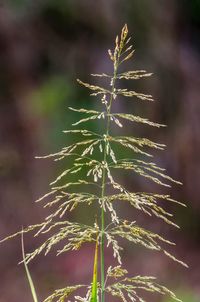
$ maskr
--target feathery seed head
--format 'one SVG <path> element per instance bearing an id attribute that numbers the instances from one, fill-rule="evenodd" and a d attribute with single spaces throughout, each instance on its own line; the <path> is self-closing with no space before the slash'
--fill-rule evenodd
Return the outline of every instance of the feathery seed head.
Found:
<path id="1" fill-rule="evenodd" d="M 92 76 L 108 79 L 109 88 L 87 83 L 77 79 L 78 83 L 92 91 L 91 95 L 98 97 L 103 108 L 101 111 L 69 107 L 69 109 L 81 115 L 81 118 L 74 122 L 73 126 L 84 124 L 86 128 L 62 131 L 75 137 L 75 142 L 64 147 L 58 152 L 44 156 L 39 158 L 51 158 L 56 162 L 70 157 L 70 164 L 50 184 L 50 192 L 39 198 L 36 202 L 43 202 L 45 207 L 49 208 L 51 212 L 42 223 L 29 226 L 23 230 L 23 234 L 33 230 L 35 237 L 45 233 L 48 237 L 39 247 L 25 256 L 26 264 L 41 253 L 48 254 L 52 249 L 57 247 L 57 255 L 73 250 L 79 250 L 84 243 L 99 244 L 101 248 L 101 284 L 98 283 L 96 274 L 92 285 L 75 285 L 56 290 L 43 302 L 64 302 L 74 292 L 80 288 L 85 288 L 86 292 L 84 297 L 75 294 L 75 302 L 94 302 L 93 295 L 95 288 L 95 298 L 101 292 L 101 302 L 104 301 L 105 292 L 120 299 L 124 302 L 144 302 L 137 289 L 168 295 L 175 300 L 179 301 L 173 292 L 155 282 L 155 277 L 143 276 L 125 277 L 128 271 L 121 266 L 123 260 L 121 253 L 123 249 L 119 243 L 121 239 L 164 254 L 173 260 L 187 267 L 187 265 L 168 252 L 163 245 L 173 245 L 174 243 L 157 234 L 137 225 L 135 221 L 129 221 L 121 218 L 115 207 L 115 202 L 128 203 L 134 210 L 142 212 L 146 215 L 162 219 L 167 224 L 178 227 L 172 219 L 172 214 L 166 210 L 163 204 L 167 202 L 176 203 L 184 206 L 184 204 L 173 199 L 168 195 L 161 194 L 129 191 L 126 187 L 117 180 L 117 170 L 128 171 L 162 186 L 169 187 L 170 182 L 181 184 L 166 174 L 164 170 L 151 161 L 143 160 L 141 156 L 152 157 L 149 150 L 154 149 L 164 150 L 165 145 L 146 138 L 140 138 L 133 136 L 122 135 L 114 136 L 111 132 L 111 124 L 123 128 L 122 120 L 143 125 L 155 127 L 163 127 L 164 125 L 134 114 L 122 112 L 114 113 L 112 109 L 116 98 L 146 101 L 153 101 L 153 96 L 124 88 L 116 88 L 116 79 L 120 84 L 120 80 L 140 80 L 149 77 L 152 73 L 142 70 L 119 72 L 119 65 L 133 57 L 134 51 L 129 43 L 127 23 L 121 30 L 121 35 L 116 37 L 114 51 L 108 50 L 109 57 L 113 63 L 114 74 L 92 74 Z M 73 211 L 81 205 L 87 206 L 100 205 L 101 217 L 96 218 L 94 225 L 85 225 L 81 223 L 68 221 L 66 215 L 69 211 Z M 105 245 L 113 249 L 113 255 L 120 265 L 108 268 L 106 276 L 104 276 L 104 260 Z M 102 123 L 104 131 L 95 132 L 87 129 L 87 123 L 92 122 Z M 134 153 L 133 158 L 119 158 L 118 146 Z M 1 242 L 21 234 L 21 231 L 2 240 Z M 106 285 L 107 280 L 114 278 L 116 282 Z M 105 226 L 105 214 L 111 223 Z M 97 256 L 94 267 L 97 267 Z M 63 244 L 59 249 L 58 245 Z"/>

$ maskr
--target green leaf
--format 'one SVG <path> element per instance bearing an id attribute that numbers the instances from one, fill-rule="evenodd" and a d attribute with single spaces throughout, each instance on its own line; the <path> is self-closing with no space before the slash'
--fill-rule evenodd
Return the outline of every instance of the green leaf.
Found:
<path id="1" fill-rule="evenodd" d="M 34 302 L 38 302 L 38 300 L 35 288 L 30 274 L 28 267 L 26 263 L 25 253 L 24 246 L 23 234 L 23 230 L 22 229 L 21 236 L 21 244 L 22 250 L 23 262 L 24 264 L 27 277 L 31 291 L 33 299 Z"/>
<path id="2" fill-rule="evenodd" d="M 98 301 L 97 292 L 97 280 L 98 264 L 98 240 L 96 240 L 95 254 L 94 259 L 93 277 L 92 287 L 92 291 L 91 298 L 90 302 L 96 302 Z"/>

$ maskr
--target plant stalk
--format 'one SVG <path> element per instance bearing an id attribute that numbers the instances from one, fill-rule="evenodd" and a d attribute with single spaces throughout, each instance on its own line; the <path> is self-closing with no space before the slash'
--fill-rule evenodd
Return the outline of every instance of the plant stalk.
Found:
<path id="1" fill-rule="evenodd" d="M 104 235 L 105 227 L 105 212 L 103 207 L 102 206 L 101 213 L 101 246 L 100 250 L 101 258 L 101 302 L 105 302 L 105 257 L 104 253 L 105 245 L 105 233 Z M 118 62 L 119 58 L 116 65 L 114 69 L 114 72 L 112 80 L 112 85 L 111 94 L 109 102 L 109 105 L 105 108 L 107 108 L 107 116 L 106 131 L 106 135 L 104 149 L 103 161 L 105 166 L 107 159 L 107 137 L 109 136 L 110 124 L 110 117 L 111 109 L 113 98 L 115 87 L 115 83 L 117 74 Z M 106 169 L 104 165 L 103 169 L 102 178 L 102 187 L 101 196 L 102 200 L 105 195 L 106 183 Z"/>

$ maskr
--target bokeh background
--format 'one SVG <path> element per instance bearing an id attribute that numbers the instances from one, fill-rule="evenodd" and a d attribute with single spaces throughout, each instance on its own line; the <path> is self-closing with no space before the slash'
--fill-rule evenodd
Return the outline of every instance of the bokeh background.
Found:
<path id="1" fill-rule="evenodd" d="M 187 209 L 170 205 L 170 210 L 175 212 L 174 218 L 182 228 L 178 231 L 164 225 L 157 219 L 138 217 L 138 213 L 129 208 L 121 209 L 123 216 L 134 220 L 138 218 L 141 223 L 158 232 L 163 233 L 178 243 L 173 252 L 189 264 L 189 269 L 185 269 L 161 255 L 156 254 L 128 245 L 124 245 L 124 262 L 136 274 L 153 274 L 175 291 L 184 302 L 198 302 L 200 298 L 200 160 L 200 99 L 200 73 L 200 0 L 194 0 L 74 0 L 1 0 L 0 5 L 0 141 L 0 234 L 1 238 L 25 226 L 41 221 L 45 214 L 40 205 L 34 203 L 35 199 L 48 190 L 48 183 L 62 170 L 66 163 L 56 164 L 49 160 L 36 160 L 33 156 L 51 153 L 70 143 L 71 138 L 62 133 L 62 129 L 67 129 L 76 118 L 74 114 L 68 111 L 67 106 L 96 108 L 97 100 L 90 97 L 87 90 L 78 86 L 76 78 L 91 82 L 90 73 L 111 72 L 112 67 L 107 54 L 107 49 L 112 48 L 115 36 L 127 22 L 136 53 L 132 62 L 126 64 L 127 70 L 136 69 L 145 69 L 154 73 L 153 77 L 137 82 L 127 83 L 128 87 L 136 87 L 138 91 L 151 93 L 157 101 L 151 104 L 123 99 L 119 109 L 123 112 L 138 114 L 168 125 L 165 129 L 152 129 L 148 127 L 128 126 L 128 133 L 149 137 L 168 145 L 167 151 L 155 153 L 156 162 L 166 168 L 169 175 L 184 182 L 184 186 L 174 186 L 168 191 L 174 198 L 187 203 Z M 80 252 L 70 253 L 56 258 L 53 253 L 46 257 L 40 256 L 29 265 L 40 301 L 54 290 L 72 282 L 84 282 L 91 279 L 92 268 L 93 246 L 85 245 Z M 17 265 L 21 258 L 21 245 L 20 238 L 0 245 L 0 302 L 32 301 L 22 265 Z M 161 192 L 160 188 L 141 178 L 134 175 L 127 177 L 123 175 L 120 179 L 131 189 L 136 189 Z M 81 216 L 92 223 L 94 211 L 83 210 L 72 213 L 71 218 L 76 220 Z M 26 250 L 34 249 L 36 242 L 31 236 L 25 236 Z M 168 298 L 155 297 L 154 301 L 171 302 Z M 108 250 L 107 264 L 112 255 Z"/>

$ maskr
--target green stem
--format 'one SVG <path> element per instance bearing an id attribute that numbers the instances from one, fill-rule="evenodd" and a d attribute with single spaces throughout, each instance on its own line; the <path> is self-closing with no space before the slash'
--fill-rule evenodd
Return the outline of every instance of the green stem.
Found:
<path id="1" fill-rule="evenodd" d="M 105 302 L 105 257 L 104 253 L 105 243 L 105 212 L 103 207 L 102 206 L 101 215 L 101 302 Z M 112 85 L 111 95 L 110 97 L 109 104 L 107 107 L 107 116 L 106 135 L 104 149 L 103 162 L 105 166 L 107 159 L 107 137 L 109 136 L 110 120 L 111 107 L 112 105 L 113 97 L 115 86 L 116 76 L 117 74 L 118 60 L 115 69 L 114 67 L 114 72 L 112 80 L 113 80 Z M 105 189 L 106 173 L 106 169 L 107 168 L 103 167 L 102 184 L 101 198 L 105 197 Z"/>

